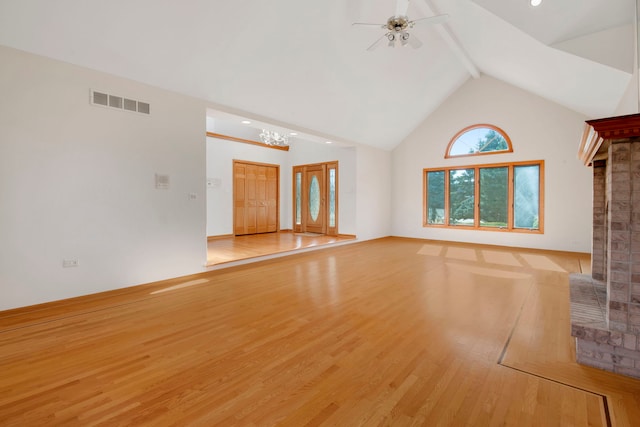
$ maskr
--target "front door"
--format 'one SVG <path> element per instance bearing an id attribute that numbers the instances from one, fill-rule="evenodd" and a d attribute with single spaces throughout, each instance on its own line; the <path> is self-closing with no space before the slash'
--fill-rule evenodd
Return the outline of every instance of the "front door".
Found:
<path id="1" fill-rule="evenodd" d="M 305 180 L 306 185 L 305 192 L 305 196 L 302 200 L 306 199 L 305 219 L 306 231 L 308 232 L 326 234 L 325 209 L 325 181 L 326 165 L 314 165 L 305 168 Z"/>
<path id="2" fill-rule="evenodd" d="M 294 217 L 293 228 L 294 232 L 308 232 L 332 235 L 338 235 L 338 179 L 337 175 L 338 169 L 338 162 L 293 166 L 293 211 Z"/>

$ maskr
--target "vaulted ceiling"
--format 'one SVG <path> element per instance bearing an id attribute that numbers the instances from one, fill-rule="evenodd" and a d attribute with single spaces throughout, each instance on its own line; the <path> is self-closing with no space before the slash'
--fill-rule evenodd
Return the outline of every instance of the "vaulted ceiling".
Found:
<path id="1" fill-rule="evenodd" d="M 0 44 L 91 68 L 210 101 L 209 116 L 216 117 L 218 109 L 227 111 L 216 120 L 240 117 L 341 142 L 357 142 L 391 150 L 468 79 L 487 74 L 594 118 L 613 114 L 631 80 L 633 65 L 635 0 L 543 0 L 542 6 L 532 8 L 527 0 L 410 0 L 407 14 L 411 20 L 446 13 L 450 17 L 443 25 L 417 25 L 410 33 L 424 44 L 419 48 L 383 46 L 370 52 L 366 48 L 385 33 L 380 27 L 351 26 L 353 22 L 385 23 L 396 11 L 396 0 L 334 0 L 312 1 L 288 0 L 186 0 L 179 2 L 151 0 L 0 0 Z"/>

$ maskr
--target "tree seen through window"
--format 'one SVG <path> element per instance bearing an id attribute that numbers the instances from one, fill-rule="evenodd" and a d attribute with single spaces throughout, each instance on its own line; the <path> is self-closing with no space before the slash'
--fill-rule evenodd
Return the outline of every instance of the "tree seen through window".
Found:
<path id="1" fill-rule="evenodd" d="M 541 218 L 543 161 L 469 166 L 462 168 L 456 167 L 424 170 L 425 191 L 424 226 L 445 226 L 482 229 L 521 230 L 542 232 L 542 223 Z"/>
<path id="2" fill-rule="evenodd" d="M 445 157 L 465 156 L 506 152 L 513 152 L 511 143 L 506 133 L 496 126 L 485 124 L 480 124 L 467 127 L 454 136 L 450 142 Z"/>

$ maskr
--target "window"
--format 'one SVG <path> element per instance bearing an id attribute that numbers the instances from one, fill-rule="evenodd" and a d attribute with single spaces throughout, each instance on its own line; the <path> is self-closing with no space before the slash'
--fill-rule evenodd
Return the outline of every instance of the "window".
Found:
<path id="1" fill-rule="evenodd" d="M 302 172 L 296 172 L 295 175 L 295 225 L 302 225 Z"/>
<path id="2" fill-rule="evenodd" d="M 329 222 L 328 226 L 331 228 L 336 228 L 336 180 L 337 166 L 330 165 L 328 168 L 329 176 Z"/>
<path id="3" fill-rule="evenodd" d="M 480 226 L 487 227 L 491 227 L 504 228 L 508 226 L 508 167 L 504 166 L 500 167 L 496 167 L 480 168 L 480 198 L 479 202 L 480 216 Z"/>
<path id="4" fill-rule="evenodd" d="M 449 207 L 449 225 L 453 225 L 458 226 L 463 225 L 473 225 L 475 213 L 475 169 L 454 169 L 449 171 L 449 189 L 448 193 Z"/>
<path id="5" fill-rule="evenodd" d="M 543 233 L 543 179 L 544 161 L 525 162 L 441 168 L 433 169 L 424 169 L 424 226 L 431 226 L 490 230 L 519 231 Z"/>
<path id="6" fill-rule="evenodd" d="M 495 126 L 488 124 L 476 124 L 463 129 L 454 136 L 447 147 L 445 158 L 478 155 L 511 152 L 513 151 L 510 139 L 506 133 L 501 129 Z"/>

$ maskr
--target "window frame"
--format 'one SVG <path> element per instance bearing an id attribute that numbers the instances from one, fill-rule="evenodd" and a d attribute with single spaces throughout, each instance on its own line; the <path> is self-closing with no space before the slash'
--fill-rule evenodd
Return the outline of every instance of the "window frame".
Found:
<path id="1" fill-rule="evenodd" d="M 534 234 L 544 234 L 544 160 L 534 160 L 532 161 L 525 161 L 485 164 L 463 165 L 428 168 L 424 168 L 422 173 L 423 189 L 423 227 L 443 228 L 461 230 L 473 230 L 503 232 L 510 232 Z M 508 172 L 507 184 L 508 192 L 508 200 L 507 227 L 480 226 L 480 169 L 489 168 L 498 168 L 507 166 Z M 538 229 L 518 228 L 514 227 L 514 218 L 515 188 L 514 182 L 515 176 L 515 168 L 520 166 L 538 166 L 539 170 L 538 183 Z M 450 170 L 474 169 L 474 226 L 464 225 L 450 225 Z M 444 172 L 444 216 L 442 224 L 432 224 L 428 222 L 428 172 Z"/>
<path id="2" fill-rule="evenodd" d="M 445 159 L 475 156 L 479 156 L 495 154 L 512 153 L 513 149 L 512 143 L 506 132 L 497 126 L 489 124 L 473 124 L 475 125 L 468 126 L 456 133 L 452 138 L 448 144 L 445 153 Z M 478 129 L 479 128 L 487 128 L 498 132 L 506 141 L 508 148 L 504 150 L 481 152 L 477 152 L 465 154 L 451 154 L 451 150 L 459 138 L 464 134 L 474 129 Z"/>

